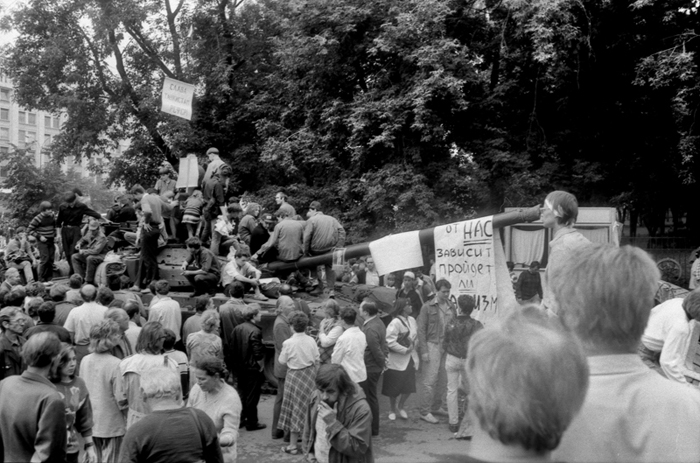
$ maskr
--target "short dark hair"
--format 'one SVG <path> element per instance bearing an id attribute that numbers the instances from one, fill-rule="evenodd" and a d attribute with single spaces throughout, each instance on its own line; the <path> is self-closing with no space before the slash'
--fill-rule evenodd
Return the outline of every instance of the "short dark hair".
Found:
<path id="1" fill-rule="evenodd" d="M 342 320 L 349 325 L 353 325 L 355 323 L 357 316 L 357 312 L 352 308 L 350 307 L 346 307 L 340 310 L 340 316 L 341 320 Z"/>
<path id="2" fill-rule="evenodd" d="M 475 302 L 474 298 L 470 295 L 463 294 L 458 297 L 457 302 L 460 309 L 463 314 L 470 314 L 474 310 L 475 306 Z"/>
<path id="3" fill-rule="evenodd" d="M 235 257 L 238 258 L 243 258 L 245 257 L 250 258 L 251 256 L 250 251 L 246 248 L 244 248 L 242 249 L 236 253 Z"/>
<path id="4" fill-rule="evenodd" d="M 67 292 L 69 291 L 69 287 L 64 284 L 58 284 L 53 286 L 50 290 L 50 295 L 51 299 L 55 302 L 60 302 L 64 300 Z"/>
<path id="5" fill-rule="evenodd" d="M 53 208 L 52 203 L 48 201 L 44 201 L 40 203 L 40 211 L 42 212 Z"/>
<path id="6" fill-rule="evenodd" d="M 76 199 L 77 198 L 75 193 L 71 191 L 64 194 L 64 198 L 63 196 L 65 202 L 70 203 L 74 202 Z"/>
<path id="7" fill-rule="evenodd" d="M 175 333 L 171 330 L 167 328 L 164 328 L 164 336 L 163 349 L 167 351 L 168 351 L 172 350 L 176 341 L 176 337 Z"/>
<path id="8" fill-rule="evenodd" d="M 378 313 L 378 309 L 377 305 L 373 302 L 369 301 L 365 301 L 361 304 L 362 310 L 364 310 L 369 316 L 373 316 Z"/>
<path id="9" fill-rule="evenodd" d="M 316 385 L 318 389 L 324 391 L 333 386 L 339 394 L 346 397 L 354 395 L 355 391 L 355 385 L 342 365 L 338 364 L 325 364 L 320 366 L 315 379 Z"/>
<path id="10" fill-rule="evenodd" d="M 207 375 L 212 376 L 218 374 L 221 379 L 225 379 L 227 376 L 227 370 L 224 361 L 216 357 L 212 356 L 205 356 L 193 362 L 193 367 L 204 371 Z"/>
<path id="11" fill-rule="evenodd" d="M 321 203 L 318 201 L 312 201 L 309 206 L 309 208 L 314 210 L 317 211 L 321 211 Z"/>
<path id="12" fill-rule="evenodd" d="M 117 291 L 121 289 L 121 275 L 114 274 L 110 274 L 107 278 L 108 284 L 108 288 L 112 290 L 113 291 Z"/>
<path id="13" fill-rule="evenodd" d="M 195 249 L 199 249 L 201 246 L 201 242 L 199 238 L 197 237 L 189 237 L 185 242 L 186 246 L 189 248 Z"/>
<path id="14" fill-rule="evenodd" d="M 224 293 L 226 296 L 239 299 L 244 297 L 245 293 L 245 287 L 242 282 L 236 280 L 225 287 Z"/>
<path id="15" fill-rule="evenodd" d="M 530 268 L 535 267 L 540 268 L 540 262 L 535 260 L 530 263 Z"/>
<path id="16" fill-rule="evenodd" d="M 46 323 L 50 323 L 54 321 L 55 315 L 55 303 L 51 301 L 47 301 L 42 303 L 39 307 L 38 311 L 38 315 L 41 322 Z"/>
<path id="17" fill-rule="evenodd" d="M 445 279 L 441 279 L 436 282 L 436 288 L 438 291 L 442 289 L 444 287 L 448 289 L 451 289 L 451 283 Z"/>
<path id="18" fill-rule="evenodd" d="M 144 325 L 138 336 L 135 349 L 137 353 L 141 353 L 160 354 L 163 346 L 162 341 L 163 341 L 164 331 L 162 324 L 154 321 L 155 322 L 149 322 Z"/>
<path id="19" fill-rule="evenodd" d="M 71 289 L 80 289 L 83 284 L 84 281 L 82 276 L 78 274 L 74 274 L 70 276 L 69 280 L 69 284 Z"/>
<path id="20" fill-rule="evenodd" d="M 4 304 L 7 308 L 9 306 L 16 307 L 22 307 L 26 294 L 24 290 L 20 290 L 20 288 L 16 288 L 11 291 L 7 294 L 5 296 L 4 300 Z"/>
<path id="21" fill-rule="evenodd" d="M 303 312 L 299 311 L 295 311 L 290 315 L 289 323 L 292 327 L 295 332 L 299 333 L 304 332 L 308 326 L 309 319 L 307 315 Z"/>
<path id="22" fill-rule="evenodd" d="M 201 313 L 205 311 L 207 308 L 209 304 L 211 298 L 207 295 L 202 295 L 195 298 L 195 309 L 197 313 Z"/>
<path id="23" fill-rule="evenodd" d="M 115 298 L 112 290 L 107 287 L 102 286 L 98 289 L 96 299 L 99 304 L 105 306 L 109 306 L 113 302 Z"/>
<path id="24" fill-rule="evenodd" d="M 130 193 L 134 195 L 139 194 L 143 194 L 145 193 L 145 189 L 141 186 L 139 185 L 135 185 L 131 188 Z"/>
<path id="25" fill-rule="evenodd" d="M 136 313 L 139 313 L 140 309 L 138 302 L 134 300 L 130 300 L 125 303 L 123 307 L 130 319 L 132 319 Z"/>

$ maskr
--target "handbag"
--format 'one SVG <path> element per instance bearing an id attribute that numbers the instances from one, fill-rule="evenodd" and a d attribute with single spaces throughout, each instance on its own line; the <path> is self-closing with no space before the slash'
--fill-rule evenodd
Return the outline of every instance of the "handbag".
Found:
<path id="1" fill-rule="evenodd" d="M 397 338 L 397 343 L 402 346 L 408 348 L 411 346 L 412 342 L 410 338 L 410 329 L 403 320 L 399 317 L 396 318 L 408 329 L 408 331 L 400 333 L 398 337 Z"/>

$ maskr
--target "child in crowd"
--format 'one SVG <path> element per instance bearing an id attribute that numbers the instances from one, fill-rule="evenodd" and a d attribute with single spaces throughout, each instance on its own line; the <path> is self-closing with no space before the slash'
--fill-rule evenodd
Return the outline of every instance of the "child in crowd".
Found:
<path id="1" fill-rule="evenodd" d="M 199 230 L 195 231 L 194 227 L 199 225 L 201 221 L 201 215 L 204 202 L 202 197 L 202 193 L 200 189 L 195 189 L 186 201 L 182 222 L 186 224 L 189 238 L 191 238 L 199 234 Z"/>

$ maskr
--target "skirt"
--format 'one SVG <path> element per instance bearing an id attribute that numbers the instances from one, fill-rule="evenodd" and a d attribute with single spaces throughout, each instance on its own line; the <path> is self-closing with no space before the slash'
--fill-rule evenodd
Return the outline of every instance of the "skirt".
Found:
<path id="1" fill-rule="evenodd" d="M 302 369 L 289 369 L 285 381 L 284 394 L 278 426 L 278 429 L 286 431 L 299 433 L 303 431 L 307 408 L 311 400 L 316 387 L 315 383 L 316 373 L 316 368 L 314 364 L 310 366 Z"/>
<path id="2" fill-rule="evenodd" d="M 382 395 L 390 397 L 396 397 L 403 394 L 411 394 L 416 392 L 415 365 L 412 357 L 406 369 L 402 371 L 389 369 L 384 372 L 382 388 Z"/>

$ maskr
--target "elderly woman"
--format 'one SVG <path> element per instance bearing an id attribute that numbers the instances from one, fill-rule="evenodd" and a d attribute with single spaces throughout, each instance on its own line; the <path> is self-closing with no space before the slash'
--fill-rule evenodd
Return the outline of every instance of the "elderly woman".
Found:
<path id="1" fill-rule="evenodd" d="M 89 349 L 91 353 L 82 360 L 80 367 L 80 377 L 84 379 L 88 391 L 93 412 L 93 437 L 98 462 L 114 462 L 118 461 L 121 445 L 126 429 L 126 421 L 123 413 L 118 403 L 121 391 L 121 379 L 119 369 L 120 360 L 111 353 L 121 338 L 121 331 L 117 322 L 107 319 L 92 328 L 90 332 L 90 342 Z"/>
<path id="2" fill-rule="evenodd" d="M 182 396 L 178 374 L 174 370 L 160 367 L 143 372 L 141 386 L 146 404 L 151 413 L 128 430 L 125 436 L 119 462 L 199 462 L 214 463 L 223 462 L 215 425 L 206 413 L 195 408 L 182 407 Z"/>
<path id="3" fill-rule="evenodd" d="M 190 363 L 194 364 L 201 359 L 210 356 L 222 359 L 224 358 L 222 341 L 219 335 L 220 319 L 219 313 L 216 310 L 210 309 L 204 311 L 201 317 L 201 323 L 202 329 L 189 335 L 186 341 L 186 348 Z M 190 375 L 190 388 L 194 386 L 196 382 L 194 375 Z"/>
<path id="4" fill-rule="evenodd" d="M 340 305 L 333 299 L 328 299 L 322 306 L 325 316 L 320 324 L 318 336 L 318 342 L 320 358 L 320 364 L 330 363 L 334 347 L 337 340 L 344 331 L 344 328 L 339 316 L 340 312 Z"/>
<path id="5" fill-rule="evenodd" d="M 208 356 L 199 359 L 192 369 L 193 375 L 196 379 L 196 384 L 191 390 L 187 405 L 205 412 L 212 420 L 218 432 L 219 443 L 226 463 L 236 462 L 237 452 L 238 433 L 242 404 L 236 390 L 225 382 L 227 371 L 223 361 L 218 357 Z"/>
<path id="6" fill-rule="evenodd" d="M 574 227 L 578 214 L 578 203 L 576 197 L 570 193 L 558 190 L 550 193 L 545 200 L 541 212 L 541 217 L 544 227 L 552 229 L 552 239 L 549 244 L 550 248 L 548 260 L 544 275 L 543 296 L 542 306 L 556 314 L 559 306 L 552 292 L 551 283 L 552 275 L 559 271 L 560 267 L 569 259 L 572 252 L 576 249 L 590 243 L 588 239 L 579 233 Z"/>
<path id="7" fill-rule="evenodd" d="M 49 374 L 49 378 L 53 383 L 64 401 L 67 433 L 66 463 L 77 463 L 80 451 L 78 433 L 82 436 L 85 443 L 85 454 L 84 461 L 88 463 L 96 463 L 97 461 L 92 434 L 93 420 L 93 415 L 89 393 L 84 380 L 74 374 L 77 363 L 75 348 L 70 344 L 62 343 L 62 348 L 59 354 L 55 359 Z"/>
<path id="8" fill-rule="evenodd" d="M 119 365 L 123 388 L 119 403 L 121 409 L 128 406 L 127 421 L 127 429 L 150 413 L 151 409 L 146 402 L 141 390 L 140 378 L 143 373 L 152 369 L 162 367 L 170 368 L 177 373 L 177 363 L 163 354 L 163 346 L 165 334 L 162 324 L 158 322 L 147 322 L 139 334 L 135 349 L 137 353 L 122 360 Z"/>
<path id="9" fill-rule="evenodd" d="M 397 415 L 404 420 L 408 420 L 408 415 L 405 409 L 405 404 L 410 395 L 416 392 L 415 374 L 419 359 L 416 349 L 417 331 L 417 322 L 412 316 L 412 308 L 410 298 L 401 298 L 396 301 L 392 314 L 393 318 L 387 327 L 386 339 L 389 350 L 387 369 L 384 374 L 382 389 L 382 394 L 390 398 L 391 412 L 388 417 L 392 421 L 396 420 Z"/>
<path id="10" fill-rule="evenodd" d="M 531 461 L 550 461 L 550 452 L 557 447 L 565 431 L 582 406 L 588 387 L 588 366 L 580 343 L 563 329 L 558 319 L 549 317 L 534 306 L 529 306 L 498 323 L 492 324 L 472 336 L 467 355 L 467 367 L 470 386 L 469 399 L 469 412 L 474 414 L 479 424 L 472 440 L 468 455 L 478 460 L 500 462 Z"/>
<path id="11" fill-rule="evenodd" d="M 288 454 L 297 455 L 300 451 L 297 446 L 298 438 L 303 430 L 306 411 L 314 391 L 316 372 L 320 360 L 318 349 L 314 340 L 305 333 L 309 319 L 303 312 L 297 311 L 290 316 L 289 322 L 294 331 L 293 335 L 283 343 L 283 347 L 279 357 L 279 362 L 286 365 L 288 369 L 285 384 L 284 396 L 278 428 L 290 433 L 290 445 L 283 447 L 283 451 Z"/>

